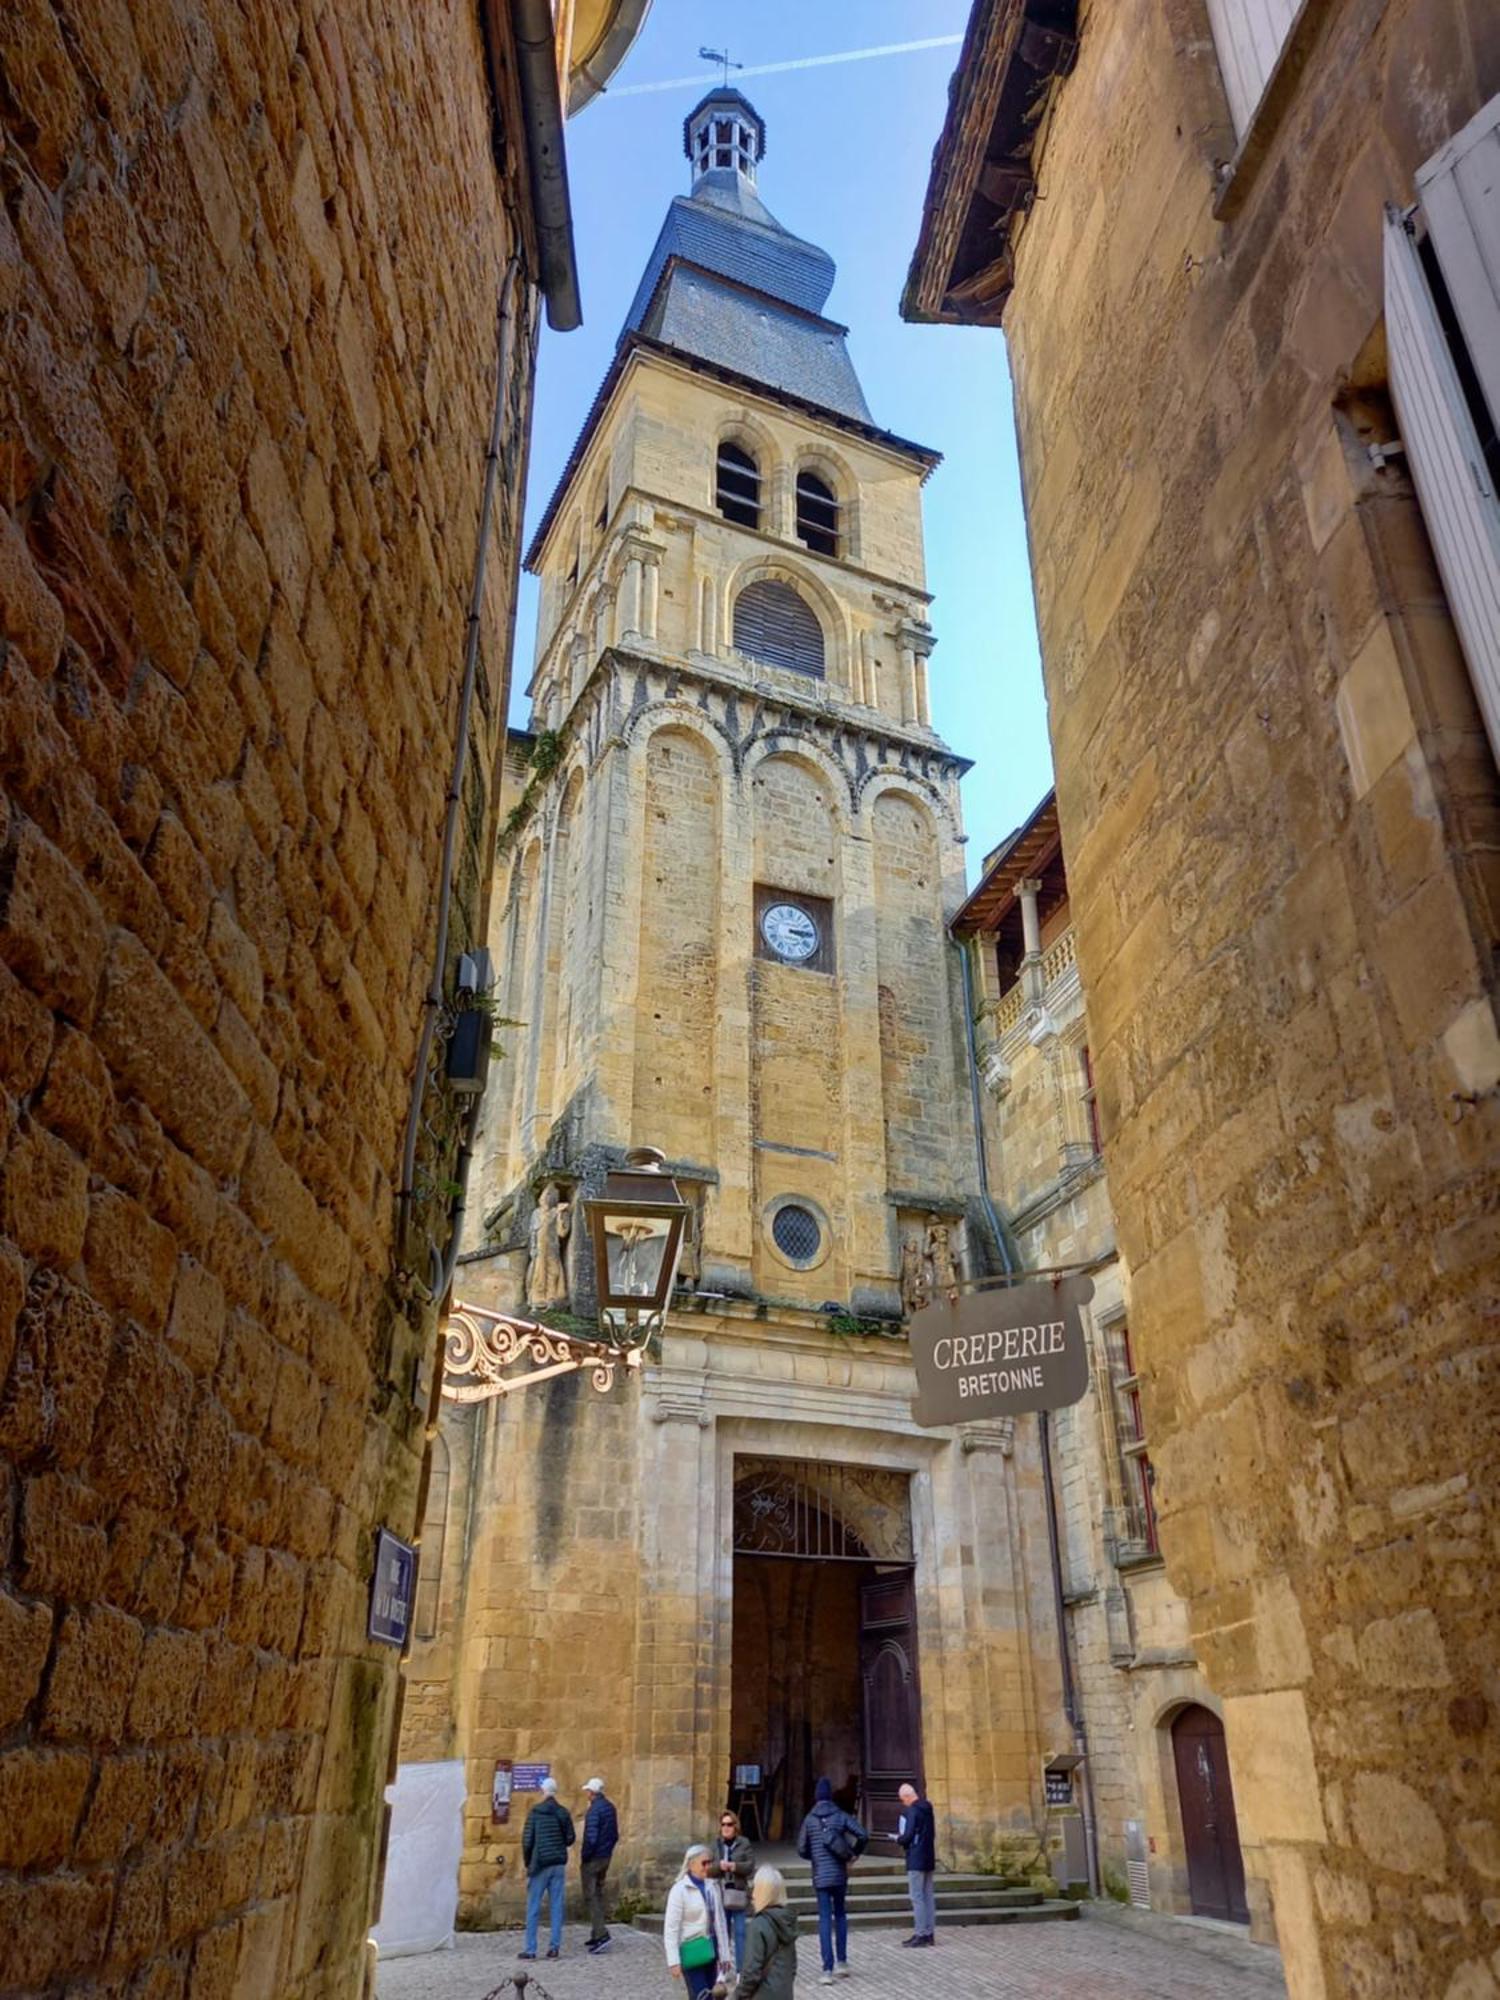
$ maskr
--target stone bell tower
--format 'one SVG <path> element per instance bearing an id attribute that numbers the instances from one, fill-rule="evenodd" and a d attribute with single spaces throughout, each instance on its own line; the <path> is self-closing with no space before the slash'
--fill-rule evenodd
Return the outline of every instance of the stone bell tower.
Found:
<path id="1" fill-rule="evenodd" d="M 835 272 L 829 256 L 779 226 L 756 192 L 766 126 L 738 90 L 715 89 L 684 123 L 692 192 L 673 203 L 627 316 L 614 361 L 531 549 L 542 586 L 528 754 L 507 842 L 496 949 L 504 1014 L 526 1024 L 486 1117 L 486 1213 L 521 1191 L 514 1221 L 497 1238 L 517 1244 L 528 1183 L 549 1166 L 576 1176 L 595 1150 L 658 1144 L 701 1200 L 692 1274 L 705 1292 L 877 1313 L 896 1310 L 901 1236 L 934 1206 L 957 1222 L 973 1159 L 942 922 L 963 892 L 957 781 L 963 768 L 930 727 L 920 491 L 936 457 L 875 425 L 846 351 L 844 328 L 822 315 Z"/>
<path id="2" fill-rule="evenodd" d="M 692 187 L 670 205 L 600 388 L 528 556 L 542 583 L 528 730 L 513 739 L 491 944 L 505 1029 L 483 1116 L 458 1293 L 477 1305 L 592 1312 L 586 1241 L 569 1216 L 630 1146 L 659 1146 L 695 1215 L 661 1355 L 606 1397 L 572 1376 L 445 1420 L 451 1466 L 430 1640 L 414 1653 L 411 1756 L 464 1755 L 472 1803 L 462 1881 L 469 1917 L 481 1922 L 509 1904 L 517 1829 L 484 1809 L 495 1760 L 551 1764 L 565 1786 L 602 1771 L 622 1809 L 625 1867 L 645 1881 L 753 1770 L 765 1835 L 789 1826 L 825 1769 L 882 1825 L 903 1777 L 941 1777 L 946 1846 L 963 1850 L 999 1809 L 1031 1823 L 1035 1762 L 954 1719 L 984 1713 L 1001 1685 L 1033 1716 L 1023 1586 L 1005 1555 L 1009 1435 L 917 1432 L 901 1304 L 983 1258 L 956 956 L 944 927 L 964 891 L 956 758 L 930 725 L 921 494 L 937 456 L 876 424 L 828 303 L 833 261 L 775 220 L 758 193 L 767 128 L 738 90 L 713 89 L 684 122 Z M 808 1634 L 792 1668 L 764 1639 L 791 1623 Z M 974 1559 L 945 1575 L 940 1552 L 963 1543 Z"/>

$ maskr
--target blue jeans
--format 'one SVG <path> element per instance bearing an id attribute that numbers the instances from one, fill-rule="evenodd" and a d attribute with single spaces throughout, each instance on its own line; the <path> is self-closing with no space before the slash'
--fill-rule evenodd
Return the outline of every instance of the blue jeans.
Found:
<path id="1" fill-rule="evenodd" d="M 743 1970 L 745 1955 L 748 1912 L 745 1908 L 726 1912 L 732 1924 L 735 1964 L 737 1970 Z"/>
<path id="2" fill-rule="evenodd" d="M 934 1875 L 932 1871 L 908 1870 L 908 1880 L 914 1920 L 914 1934 L 918 1936 L 931 1936 L 935 1934 L 935 1902 Z"/>
<path id="3" fill-rule="evenodd" d="M 562 1942 L 566 1864 L 558 1864 L 543 1869 L 532 1875 L 528 1882 L 525 1934 L 525 1951 L 532 1955 L 536 1954 L 541 1904 L 544 1893 L 549 1899 L 550 1948 L 559 1951 Z"/>
<path id="4" fill-rule="evenodd" d="M 846 1882 L 834 1887 L 816 1889 L 820 1951 L 823 1971 L 832 1973 L 835 1963 L 835 1939 L 837 1963 L 841 1965 L 847 1963 L 847 1917 L 846 1904 L 847 1886 Z"/>

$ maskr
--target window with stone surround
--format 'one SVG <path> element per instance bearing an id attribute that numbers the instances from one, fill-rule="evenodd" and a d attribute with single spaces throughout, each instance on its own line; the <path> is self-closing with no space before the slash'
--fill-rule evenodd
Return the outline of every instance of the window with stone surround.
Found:
<path id="1" fill-rule="evenodd" d="M 1128 1324 L 1123 1319 L 1103 1328 L 1122 1494 L 1120 1537 L 1122 1556 L 1154 1554 L 1158 1551 L 1157 1525 L 1152 1491 L 1153 1479 L 1139 1397 L 1139 1382 L 1133 1358 Z"/>
<path id="2" fill-rule="evenodd" d="M 1090 1049 L 1086 1043 L 1079 1048 L 1081 1083 L 1081 1102 L 1083 1109 L 1085 1134 L 1095 1158 L 1101 1157 L 1103 1150 L 1093 1066 Z"/>
<path id="3" fill-rule="evenodd" d="M 836 496 L 826 482 L 814 472 L 802 471 L 796 477 L 796 533 L 803 544 L 815 553 L 837 558 L 840 551 L 839 506 Z"/>
<path id="4" fill-rule="evenodd" d="M 761 500 L 761 476 L 757 461 L 744 446 L 732 440 L 725 440 L 718 447 L 716 466 L 716 504 L 721 515 L 736 524 L 754 529 L 760 526 Z"/>

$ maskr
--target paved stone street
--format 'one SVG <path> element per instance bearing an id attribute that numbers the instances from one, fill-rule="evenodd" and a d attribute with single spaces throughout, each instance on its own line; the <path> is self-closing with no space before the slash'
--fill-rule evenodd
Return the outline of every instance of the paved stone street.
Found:
<path id="1" fill-rule="evenodd" d="M 849 1980 L 831 1990 L 887 2000 L 937 2000 L 937 1996 L 986 1996 L 986 2000 L 1075 2000 L 1081 1990 L 1092 2000 L 1284 2000 L 1285 1990 L 1276 1953 L 1224 1932 L 1156 1917 L 1109 1912 L 1074 1923 L 948 1930 L 934 1956 L 903 1951 L 896 1931 L 858 1937 Z M 562 1960 L 526 1968 L 550 2000 L 664 2000 L 672 1991 L 658 1940 L 617 1928 L 615 1948 L 601 1960 L 584 1953 L 582 1928 L 567 1927 Z M 378 2000 L 481 2000 L 517 1970 L 518 1932 L 460 1937 L 454 1950 L 421 1958 L 389 1961 L 379 1969 Z M 803 1937 L 799 1952 L 798 1993 L 816 1990 L 816 1945 Z"/>

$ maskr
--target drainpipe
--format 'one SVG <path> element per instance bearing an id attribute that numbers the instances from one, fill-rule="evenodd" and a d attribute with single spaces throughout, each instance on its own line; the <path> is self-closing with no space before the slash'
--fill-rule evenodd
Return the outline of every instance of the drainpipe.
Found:
<path id="1" fill-rule="evenodd" d="M 498 313 L 495 390 L 468 611 L 454 754 L 447 794 L 433 959 L 417 1052 L 402 1151 L 397 1199 L 402 1237 L 415 1194 L 416 1158 L 431 1054 L 444 1010 L 453 886 L 479 656 L 482 609 L 509 386 L 519 336 L 517 327 L 519 259 L 513 255 L 504 271 Z M 460 1161 L 459 1208 L 461 1213 L 469 1161 L 469 1124 L 466 1120 Z M 451 1281 L 452 1247 L 430 1274 L 440 1287 L 445 1276 Z M 443 1291 L 439 1288 L 435 1301 L 441 1306 Z"/>
<path id="2" fill-rule="evenodd" d="M 1052 1466 L 1049 1413 L 1041 1410 L 1038 1414 L 1040 1453 L 1045 1495 L 1048 1535 L 1061 1668 L 1064 1708 L 1074 1737 L 1074 1750 L 1081 1760 L 1082 1782 L 1082 1812 L 1090 1895 L 1097 1898 L 1100 1892 L 1096 1818 L 1083 1705 L 1073 1671 L 1062 1575 L 1059 1526 Z"/>
<path id="3" fill-rule="evenodd" d="M 1040 1452 L 1044 1486 L 1050 1563 L 1057 1629 L 1065 1713 L 1073 1733 L 1075 1752 L 1082 1760 L 1082 1806 L 1090 1895 L 1098 1897 L 1099 1885 L 1096 1820 L 1084 1714 L 1073 1671 L 1062 1574 L 1059 1526 L 1053 1479 L 1048 1413 L 1038 1412 Z M 992 1200 L 989 1185 L 974 1020 L 972 969 L 967 944 L 954 937 L 960 957 L 963 978 L 965 1030 L 981 1197 L 1007 1276 L 1020 1275 Z"/>
<path id="4" fill-rule="evenodd" d="M 582 320 L 563 136 L 563 108 L 557 68 L 557 51 L 551 0 L 511 0 L 511 14 L 532 206 L 540 256 L 540 284 L 546 300 L 548 324 L 557 332 L 575 330 Z M 486 0 L 481 11 L 493 66 L 494 30 L 490 15 L 498 0 Z"/>

